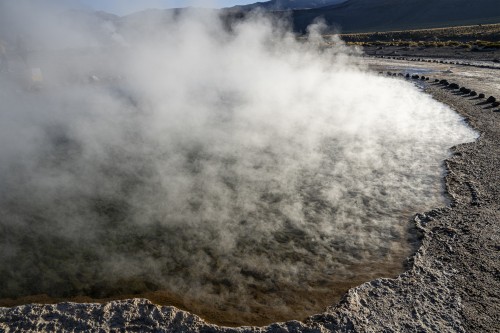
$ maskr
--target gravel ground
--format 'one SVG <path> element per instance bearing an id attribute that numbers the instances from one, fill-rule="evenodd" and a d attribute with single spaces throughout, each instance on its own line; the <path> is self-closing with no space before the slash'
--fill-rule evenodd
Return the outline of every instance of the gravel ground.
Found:
<path id="1" fill-rule="evenodd" d="M 483 61 L 491 65 L 500 64 L 500 49 L 495 48 L 485 49 L 481 49 L 453 47 L 411 47 L 389 46 L 379 47 L 381 46 L 366 46 L 362 49 L 367 55 L 379 57 L 402 57 L 407 59 L 422 58 L 441 61 L 442 60 L 457 60 L 461 62 L 478 61 Z"/>
<path id="2" fill-rule="evenodd" d="M 408 271 L 394 279 L 377 279 L 350 290 L 339 303 L 328 308 L 324 313 L 313 316 L 303 322 L 278 323 L 265 327 L 224 328 L 208 324 L 196 316 L 172 307 L 154 305 L 143 299 L 116 301 L 105 304 L 62 303 L 54 305 L 27 305 L 10 308 L 0 308 L 0 331 L 13 332 L 43 332 L 48 331 L 101 332 L 114 331 L 148 332 L 320 332 L 500 332 L 500 109 L 476 97 L 470 97 L 432 81 L 444 79 L 500 99 L 500 70 L 468 66 L 453 66 L 437 63 L 419 63 L 403 60 L 367 59 L 375 70 L 423 74 L 431 79 L 422 84 L 425 90 L 437 99 L 450 105 L 466 119 L 481 135 L 477 141 L 454 147 L 452 156 L 445 162 L 448 172 L 445 181 L 452 205 L 415 216 L 415 225 L 423 244 L 408 263 Z"/>

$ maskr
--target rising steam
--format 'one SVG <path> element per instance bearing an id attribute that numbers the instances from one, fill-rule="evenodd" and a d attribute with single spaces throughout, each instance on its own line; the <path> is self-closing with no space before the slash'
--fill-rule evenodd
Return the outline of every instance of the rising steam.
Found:
<path id="1" fill-rule="evenodd" d="M 347 281 L 361 275 L 371 278 L 385 274 L 375 267 L 401 259 L 406 255 L 407 221 L 412 214 L 443 204 L 441 185 L 442 165 L 449 147 L 476 137 L 454 112 L 425 95 L 409 83 L 372 74 L 359 64 L 358 52 L 333 39 L 334 47 L 325 47 L 319 24 L 310 28 L 308 38 L 300 41 L 281 23 L 257 13 L 229 28 L 215 11 L 187 11 L 180 13 L 152 13 L 96 24 L 85 15 L 39 5 L 40 1 L 1 2 L 5 25 L 0 32 L 9 56 L 9 71 L 0 73 L 0 297 L 15 297 L 45 293 L 59 298 L 85 294 L 97 298 L 163 289 L 223 309 L 232 307 L 245 312 L 255 304 L 295 311 L 280 296 L 285 287 L 312 291 L 335 280 Z M 31 68 L 41 68 L 44 83 L 33 85 Z M 19 35 L 27 46 L 27 63 L 22 62 L 22 50 L 15 42 Z M 259 302 L 259 293 L 274 295 Z"/>

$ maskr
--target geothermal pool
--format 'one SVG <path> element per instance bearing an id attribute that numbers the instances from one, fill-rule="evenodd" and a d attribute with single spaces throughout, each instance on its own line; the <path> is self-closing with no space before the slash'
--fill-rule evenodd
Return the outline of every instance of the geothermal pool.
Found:
<path id="1" fill-rule="evenodd" d="M 375 75 L 358 63 L 359 50 L 347 48 L 337 39 L 334 47 L 324 48 L 319 26 L 310 28 L 308 40 L 297 41 L 293 35 L 265 18 L 248 19 L 228 33 L 215 16 L 184 15 L 167 22 L 166 34 L 160 25 L 145 39 L 122 33 L 128 45 L 68 52 L 68 45 L 50 45 L 55 50 L 31 52 L 30 59 L 42 70 L 45 81 L 34 89 L 23 83 L 22 64 L 11 63 L 13 73 L 0 77 L 2 108 L 0 123 L 0 305 L 69 300 L 90 301 L 138 297 L 187 309 L 214 323 L 229 325 L 258 325 L 290 319 L 303 319 L 334 303 L 350 287 L 378 277 L 393 277 L 402 272 L 405 258 L 413 252 L 416 242 L 411 231 L 413 214 L 446 205 L 442 187 L 443 163 L 453 145 L 473 140 L 477 135 L 451 110 L 404 81 Z M 73 37 L 73 30 L 57 29 Z M 50 41 L 63 44 L 64 37 Z"/>
<path id="2" fill-rule="evenodd" d="M 203 133 L 148 135 L 140 125 L 148 116 L 133 109 L 117 127 L 94 128 L 89 134 L 80 119 L 64 124 L 39 126 L 36 143 L 3 170 L 0 203 L 2 236 L 1 240 L 0 293 L 1 305 L 68 300 L 91 301 L 145 296 L 157 303 L 177 306 L 195 313 L 212 322 L 228 325 L 261 325 L 281 320 L 300 319 L 321 311 L 338 299 L 348 288 L 378 277 L 393 277 L 402 272 L 405 259 L 415 247 L 411 218 L 414 213 L 445 205 L 442 183 L 443 162 L 451 145 L 473 139 L 475 135 L 452 110 L 432 100 L 411 86 L 407 90 L 426 105 L 414 113 L 412 123 L 391 122 L 402 109 L 388 109 L 373 119 L 343 118 L 342 127 L 333 118 L 326 128 L 290 127 L 291 133 L 276 133 L 272 124 L 251 124 L 235 115 L 219 114 L 210 115 Z M 241 106 L 240 101 L 229 101 L 224 95 L 217 110 L 234 110 Z M 24 109 L 40 104 L 45 96 L 35 95 L 25 100 Z M 93 141 L 101 134 L 108 140 Z"/>

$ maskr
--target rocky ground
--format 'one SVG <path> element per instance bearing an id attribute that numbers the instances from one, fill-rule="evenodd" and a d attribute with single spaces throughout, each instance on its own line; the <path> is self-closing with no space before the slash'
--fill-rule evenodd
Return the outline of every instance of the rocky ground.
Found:
<path id="1" fill-rule="evenodd" d="M 396 73 L 396 80 L 406 80 L 400 74 L 420 75 L 415 81 L 436 98 L 448 104 L 466 118 L 467 122 L 482 134 L 477 141 L 454 147 L 452 156 L 445 162 L 448 170 L 445 180 L 452 205 L 415 216 L 415 230 L 421 235 L 422 245 L 408 263 L 408 270 L 396 279 L 377 279 L 350 290 L 340 302 L 326 309 L 324 313 L 313 316 L 302 322 L 293 321 L 262 327 L 227 328 L 214 326 L 193 315 L 172 307 L 154 305 L 145 299 L 136 299 L 110 302 L 106 304 L 78 303 L 63 303 L 52 305 L 31 304 L 10 308 L 0 308 L 0 332 L 43 332 L 47 331 L 96 332 L 148 332 L 327 332 L 500 332 L 500 108 L 485 101 L 490 94 L 500 100 L 500 70 L 486 67 L 457 65 L 431 62 L 370 58 L 366 60 L 375 71 Z M 486 98 L 479 98 L 442 84 L 434 83 L 435 79 L 444 80 L 486 95 Z M 420 80 L 422 75 L 430 80 Z"/>
<path id="2" fill-rule="evenodd" d="M 457 62 L 463 64 L 467 64 L 471 61 L 485 61 L 482 65 L 489 66 L 496 64 L 500 65 L 500 24 L 490 24 L 488 25 L 462 26 L 445 28 L 398 31 L 376 33 L 344 34 L 340 36 L 347 44 L 362 46 L 367 55 L 378 57 L 400 58 L 415 61 L 425 57 L 425 60 Z"/>
<path id="3" fill-rule="evenodd" d="M 481 66 L 500 68 L 500 48 L 481 49 L 456 47 L 434 47 L 430 48 L 424 47 L 379 46 L 364 46 L 363 49 L 367 55 L 379 58 L 387 58 L 395 60 L 400 60 L 432 62 L 438 62 L 445 61 L 451 63 L 455 63 L 467 66 L 472 65 L 479 66 L 473 62 L 482 61 Z"/>

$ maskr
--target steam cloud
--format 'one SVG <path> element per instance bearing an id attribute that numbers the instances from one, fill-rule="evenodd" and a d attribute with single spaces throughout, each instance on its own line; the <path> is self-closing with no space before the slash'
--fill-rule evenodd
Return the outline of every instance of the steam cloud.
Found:
<path id="1" fill-rule="evenodd" d="M 9 54 L 9 72 L 0 73 L 0 298 L 46 293 L 60 298 L 83 294 L 98 297 L 163 289 L 224 309 L 229 303 L 244 311 L 257 302 L 257 290 L 275 295 L 267 306 L 288 307 L 278 295 L 285 285 L 310 291 L 329 280 L 349 281 L 359 274 L 369 277 L 383 274 L 373 267 L 402 258 L 406 254 L 407 218 L 416 212 L 442 205 L 441 164 L 452 145 L 475 139 L 475 134 L 448 108 L 431 99 L 409 83 L 372 74 L 359 63 L 359 51 L 346 47 L 335 37 L 333 47 L 325 47 L 320 24 L 311 27 L 307 39 L 298 41 L 283 24 L 257 13 L 228 29 L 215 11 L 191 11 L 170 14 L 149 13 L 146 20 L 137 17 L 95 25 L 87 16 L 35 1 L 0 2 L 3 38 Z M 30 68 L 41 68 L 44 76 L 42 89 L 29 89 Z M 21 60 L 15 37 L 21 35 L 27 45 L 27 66 Z"/>

